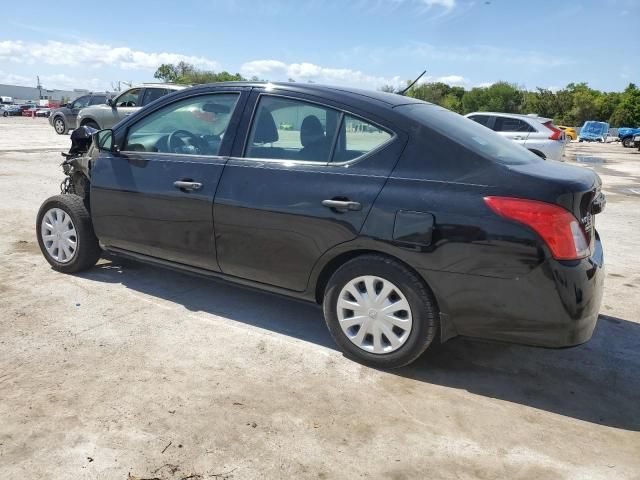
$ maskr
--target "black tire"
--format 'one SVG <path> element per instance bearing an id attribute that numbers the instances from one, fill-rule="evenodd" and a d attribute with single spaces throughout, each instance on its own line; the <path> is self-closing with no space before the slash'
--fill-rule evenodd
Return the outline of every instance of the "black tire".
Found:
<path id="1" fill-rule="evenodd" d="M 359 362 L 376 368 L 389 369 L 398 368 L 412 363 L 423 353 L 436 338 L 439 328 L 439 313 L 434 296 L 422 279 L 414 272 L 398 261 L 380 254 L 366 254 L 348 261 L 333 274 L 326 287 L 323 303 L 324 316 L 329 330 L 334 340 L 346 356 Z M 358 277 L 370 275 L 382 278 L 396 285 L 408 302 L 411 309 L 413 324 L 407 339 L 398 349 L 388 353 L 374 353 L 366 351 L 353 343 L 342 330 L 338 318 L 337 305 L 341 291 L 348 282 Z"/>
<path id="2" fill-rule="evenodd" d="M 622 145 L 626 148 L 631 148 L 633 145 L 633 140 L 631 137 L 627 137 L 622 140 Z"/>
<path id="3" fill-rule="evenodd" d="M 100 130 L 100 128 L 98 124 L 94 121 L 90 120 L 89 121 L 83 122 L 83 124 L 81 125 L 88 127 L 93 128 L 97 130 Z"/>
<path id="4" fill-rule="evenodd" d="M 63 117 L 59 116 L 56 116 L 53 121 L 54 130 L 55 130 L 57 134 L 62 135 L 66 134 L 67 132 L 67 127 Z"/>
<path id="5" fill-rule="evenodd" d="M 85 270 L 94 266 L 100 257 L 102 252 L 94 232 L 90 215 L 82 198 L 72 194 L 64 194 L 48 198 L 42 205 L 39 210 L 36 223 L 36 232 L 40 248 L 42 253 L 53 269 L 65 273 L 73 273 Z M 76 247 L 70 261 L 61 262 L 52 257 L 45 247 L 42 232 L 43 219 L 46 213 L 53 208 L 61 209 L 70 217 L 76 232 Z"/>
<path id="6" fill-rule="evenodd" d="M 9 115 L 10 114 L 6 111 L 4 111 L 3 114 L 4 117 L 8 117 Z"/>

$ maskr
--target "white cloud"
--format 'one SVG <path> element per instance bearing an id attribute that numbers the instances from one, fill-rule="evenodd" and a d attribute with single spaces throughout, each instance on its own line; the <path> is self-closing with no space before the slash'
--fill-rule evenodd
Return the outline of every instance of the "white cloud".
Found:
<path id="1" fill-rule="evenodd" d="M 456 5 L 456 0 L 423 0 L 424 4 L 425 4 L 429 7 L 437 6 L 445 8 L 447 10 L 449 10 L 453 9 Z"/>
<path id="2" fill-rule="evenodd" d="M 405 82 L 398 76 L 389 77 L 370 75 L 357 70 L 325 67 L 307 62 L 289 64 L 276 60 L 258 60 L 245 63 L 240 68 L 241 73 L 248 77 L 256 76 L 262 79 L 277 81 L 292 79 L 302 82 L 310 81 L 338 85 L 346 85 L 374 89 L 386 85 L 400 86 Z"/>
<path id="3" fill-rule="evenodd" d="M 8 41 L 0 41 L 0 62 L 7 62 L 28 64 L 43 63 L 48 65 L 65 66 L 79 66 L 94 67 L 111 66 L 129 70 L 153 70 L 163 63 L 176 63 L 184 61 L 202 68 L 215 69 L 219 65 L 214 61 L 204 57 L 165 52 L 147 52 L 126 47 L 114 47 L 110 45 L 87 42 L 69 43 L 54 41 L 48 41 L 43 43 L 6 40 Z"/>

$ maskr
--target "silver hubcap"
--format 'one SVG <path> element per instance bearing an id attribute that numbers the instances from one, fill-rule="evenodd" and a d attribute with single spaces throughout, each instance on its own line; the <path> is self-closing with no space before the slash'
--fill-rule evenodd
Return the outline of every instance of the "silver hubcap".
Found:
<path id="1" fill-rule="evenodd" d="M 412 314 L 408 301 L 398 287 L 387 280 L 376 276 L 362 276 L 349 281 L 343 288 L 338 296 L 337 314 L 341 329 L 351 342 L 360 348 L 368 352 L 378 354 L 385 354 L 395 351 L 405 343 L 411 331 L 412 325 Z"/>
<path id="2" fill-rule="evenodd" d="M 56 119 L 55 123 L 55 127 L 56 131 L 60 132 L 63 130 L 64 126 L 63 122 L 59 119 Z"/>
<path id="3" fill-rule="evenodd" d="M 64 210 L 57 208 L 52 208 L 46 212 L 42 220 L 41 227 L 41 234 L 44 247 L 51 258 L 60 263 L 69 263 L 74 257 L 77 250 L 78 239 L 76 231 L 70 216 Z"/>

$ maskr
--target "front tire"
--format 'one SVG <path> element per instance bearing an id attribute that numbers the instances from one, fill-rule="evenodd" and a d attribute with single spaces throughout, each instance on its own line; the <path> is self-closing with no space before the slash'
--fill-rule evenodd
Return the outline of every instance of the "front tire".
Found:
<path id="1" fill-rule="evenodd" d="M 85 270 L 95 265 L 101 255 L 101 250 L 93 229 L 90 215 L 82 198 L 76 195 L 65 194 L 51 197 L 43 203 L 37 215 L 36 230 L 39 245 L 42 253 L 53 269 L 65 273 L 73 273 Z"/>
<path id="2" fill-rule="evenodd" d="M 627 137 L 622 140 L 622 143 L 625 148 L 631 148 L 633 145 L 633 141 L 631 137 Z"/>
<path id="3" fill-rule="evenodd" d="M 401 367 L 413 362 L 423 353 L 436 337 L 438 330 L 438 309 L 432 293 L 418 275 L 401 263 L 391 258 L 375 254 L 368 254 L 353 259 L 345 263 L 333 274 L 326 287 L 323 304 L 325 320 L 333 339 L 347 356 L 372 367 L 388 369 Z"/>
<path id="4" fill-rule="evenodd" d="M 53 122 L 54 130 L 55 130 L 57 134 L 62 135 L 66 134 L 67 130 L 67 128 L 64 119 L 61 117 L 56 117 Z"/>

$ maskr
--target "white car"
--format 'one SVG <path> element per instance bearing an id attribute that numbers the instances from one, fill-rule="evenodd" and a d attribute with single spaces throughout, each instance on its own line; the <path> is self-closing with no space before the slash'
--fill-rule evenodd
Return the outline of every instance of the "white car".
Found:
<path id="1" fill-rule="evenodd" d="M 544 159 L 548 159 L 562 161 L 567 138 L 564 132 L 553 124 L 552 119 L 531 115 L 526 115 L 490 112 L 474 112 L 466 115 L 466 117 L 491 129 L 501 135 L 518 143 Z"/>

